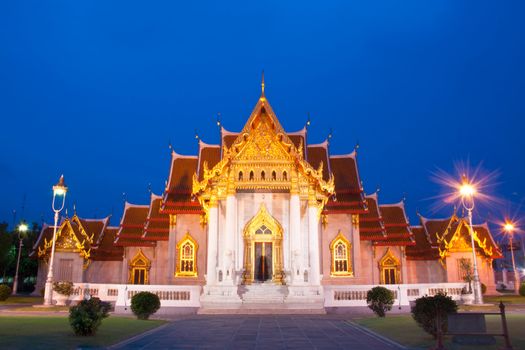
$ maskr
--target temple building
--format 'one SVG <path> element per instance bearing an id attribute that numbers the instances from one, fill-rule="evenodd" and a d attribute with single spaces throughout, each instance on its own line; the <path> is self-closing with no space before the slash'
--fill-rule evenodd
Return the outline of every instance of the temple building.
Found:
<path id="1" fill-rule="evenodd" d="M 201 287 L 200 302 L 202 306 L 258 302 L 262 299 L 294 304 L 309 303 L 323 305 L 326 292 L 333 286 L 409 284 L 463 282 L 466 263 L 472 260 L 470 240 L 471 231 L 466 220 L 455 213 L 447 219 L 430 219 L 421 216 L 417 225 L 412 225 L 407 218 L 403 201 L 391 204 L 380 203 L 378 193 L 365 194 L 359 172 L 356 149 L 345 155 L 331 155 L 328 140 L 318 144 L 309 144 L 307 127 L 295 132 L 285 132 L 265 95 L 263 79 L 261 95 L 241 132 L 228 131 L 221 126 L 221 141 L 217 146 L 200 141 L 198 155 L 180 155 L 173 150 L 168 178 L 163 194 L 151 194 L 150 202 L 142 205 L 126 203 L 119 226 L 110 226 L 110 217 L 102 219 L 81 219 L 76 214 L 62 219 L 57 231 L 54 266 L 55 280 L 68 280 L 74 282 L 116 284 L 184 285 Z M 491 292 L 495 288 L 492 261 L 502 255 L 486 225 L 474 225 L 473 231 L 481 280 Z M 39 259 L 38 290 L 44 286 L 52 243 L 53 227 L 44 225 L 32 255 Z"/>

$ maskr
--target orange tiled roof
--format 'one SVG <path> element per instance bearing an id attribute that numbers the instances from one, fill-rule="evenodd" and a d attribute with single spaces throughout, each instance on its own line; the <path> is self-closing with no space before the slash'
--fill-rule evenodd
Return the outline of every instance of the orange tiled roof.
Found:
<path id="1" fill-rule="evenodd" d="M 386 231 L 385 230 L 377 202 L 377 194 L 373 194 L 365 197 L 368 209 L 366 213 L 360 215 L 359 220 L 359 224 L 360 240 L 383 240 L 387 239 Z"/>
<path id="2" fill-rule="evenodd" d="M 145 225 L 144 233 L 142 238 L 146 240 L 152 240 L 156 241 L 161 240 L 169 240 L 169 215 L 167 214 L 161 213 L 160 208 L 161 210 L 162 197 L 152 194 L 151 197 L 151 201 L 148 214 Z"/>

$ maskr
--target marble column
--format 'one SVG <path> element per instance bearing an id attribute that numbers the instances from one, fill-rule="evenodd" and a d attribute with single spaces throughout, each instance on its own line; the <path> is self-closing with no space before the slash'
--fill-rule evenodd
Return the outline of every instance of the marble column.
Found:
<path id="1" fill-rule="evenodd" d="M 290 254 L 291 260 L 292 284 L 304 283 L 304 278 L 302 262 L 304 258 L 302 249 L 301 248 L 301 234 L 300 229 L 301 225 L 300 218 L 300 199 L 298 194 L 292 194 L 290 200 L 290 221 L 289 225 L 290 231 L 290 247 L 291 245 Z"/>
<path id="2" fill-rule="evenodd" d="M 223 281 L 227 282 L 228 284 L 233 283 L 233 276 L 236 256 L 235 251 L 235 241 L 234 237 L 236 230 L 236 199 L 234 194 L 228 194 L 226 201 L 226 222 L 224 236 L 224 256 L 223 263 Z"/>
<path id="3" fill-rule="evenodd" d="M 316 286 L 320 284 L 320 263 L 319 230 L 319 226 L 318 209 L 316 203 L 309 203 L 308 207 L 309 227 L 309 258 L 310 264 L 309 283 Z"/>
<path id="4" fill-rule="evenodd" d="M 209 209 L 208 225 L 207 262 L 206 282 L 208 286 L 216 284 L 217 274 L 217 257 L 218 235 L 218 210 L 217 203 L 212 203 Z"/>
<path id="5" fill-rule="evenodd" d="M 176 222 L 177 218 L 176 214 L 169 214 L 169 229 L 168 252 L 168 279 L 169 283 L 173 283 L 174 281 L 175 270 L 176 258 Z"/>
<path id="6" fill-rule="evenodd" d="M 362 276 L 361 263 L 361 245 L 359 227 L 359 214 L 352 214 L 351 216 L 352 226 L 351 224 L 352 240 L 352 249 L 353 273 L 356 278 Z"/>

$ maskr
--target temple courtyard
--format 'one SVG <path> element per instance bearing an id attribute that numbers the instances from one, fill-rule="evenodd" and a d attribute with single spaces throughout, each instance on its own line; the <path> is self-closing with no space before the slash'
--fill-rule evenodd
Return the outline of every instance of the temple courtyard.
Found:
<path id="1" fill-rule="evenodd" d="M 140 321 L 125 315 L 114 313 L 102 323 L 95 337 L 82 337 L 74 336 L 68 323 L 66 307 L 41 308 L 32 306 L 42 302 L 41 298 L 16 297 L 0 303 L 0 334 L 2 348 L 15 349 L 46 349 L 50 348 L 73 349 L 165 349 L 340 349 L 344 348 L 361 349 L 419 349 L 432 347 L 435 341 L 420 329 L 412 319 L 408 309 L 395 307 L 383 318 L 376 317 L 366 308 L 357 307 L 323 315 L 304 314 L 256 315 L 239 314 L 221 315 L 185 315 L 155 316 L 152 320 Z M 521 330 L 525 320 L 525 297 L 510 296 L 487 297 L 485 301 L 495 304 L 501 299 L 507 304 L 507 317 L 510 335 L 515 350 L 525 348 L 525 336 Z M 490 312 L 498 309 L 496 305 L 483 307 L 461 306 L 461 312 L 476 311 Z M 487 330 L 496 331 L 501 327 L 499 318 L 487 316 Z M 445 344 L 447 349 L 462 350 L 476 347 L 453 345 L 448 337 Z M 502 344 L 499 338 L 498 343 L 482 349 L 498 349 Z"/>

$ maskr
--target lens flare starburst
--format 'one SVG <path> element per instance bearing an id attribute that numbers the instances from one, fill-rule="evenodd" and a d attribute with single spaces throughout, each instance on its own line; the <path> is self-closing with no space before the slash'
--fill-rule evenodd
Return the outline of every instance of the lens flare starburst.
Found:
<path id="1" fill-rule="evenodd" d="M 476 167 L 472 168 L 467 164 L 459 162 L 454 164 L 454 171 L 451 173 L 438 168 L 436 171 L 432 172 L 432 180 L 440 185 L 441 193 L 431 198 L 436 200 L 433 206 L 436 211 L 453 204 L 457 207 L 462 203 L 468 202 L 468 206 L 473 205 L 475 200 L 476 205 L 480 204 L 485 205 L 492 202 L 493 203 L 499 202 L 496 196 L 489 194 L 496 184 L 496 181 L 499 175 L 498 171 L 487 172 L 482 169 L 481 164 Z"/>

